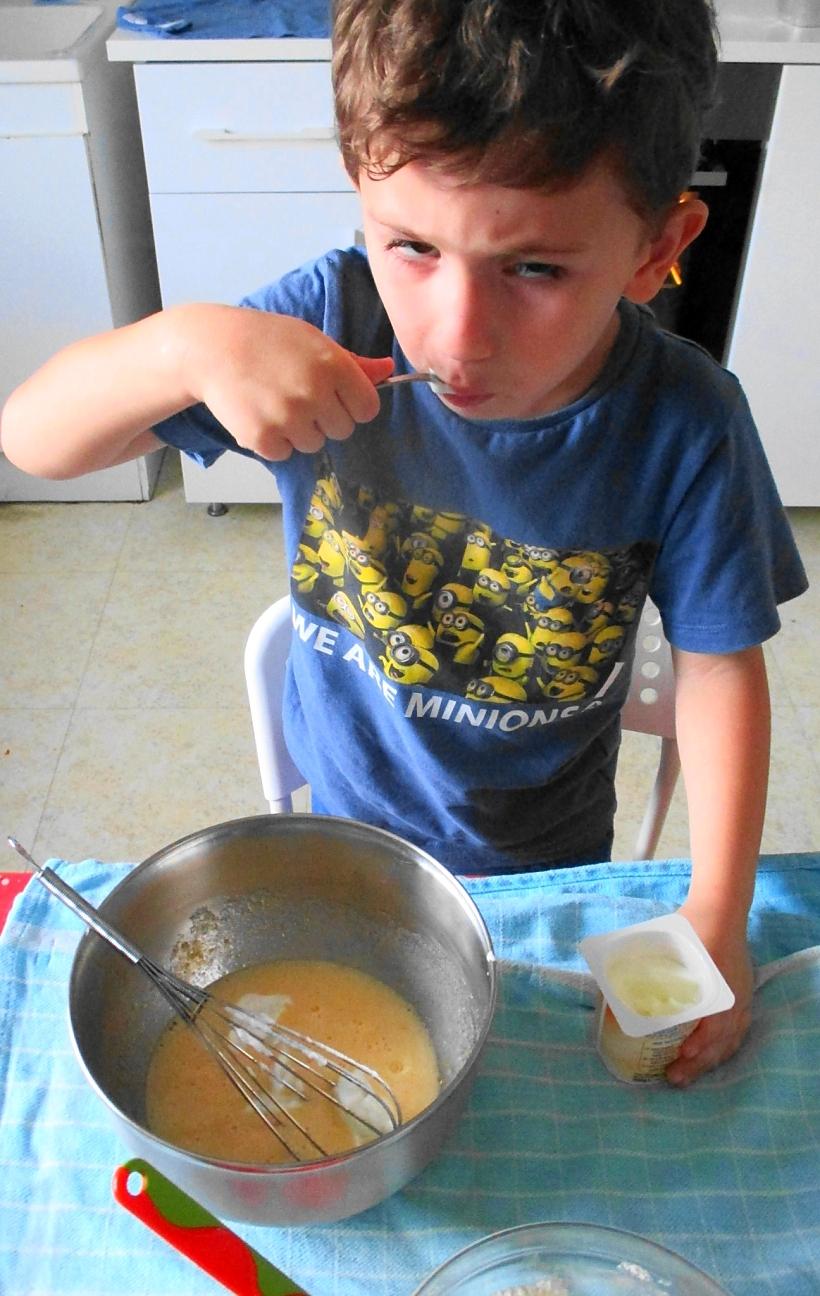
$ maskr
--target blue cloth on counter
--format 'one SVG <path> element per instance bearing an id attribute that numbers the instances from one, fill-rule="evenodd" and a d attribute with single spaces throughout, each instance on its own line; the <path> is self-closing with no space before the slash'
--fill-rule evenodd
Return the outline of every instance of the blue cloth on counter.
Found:
<path id="1" fill-rule="evenodd" d="M 231 1225 L 314 1296 L 409 1296 L 425 1274 L 470 1241 L 500 1228 L 542 1220 L 583 1220 L 639 1232 L 691 1259 L 736 1296 L 815 1296 L 820 1288 L 820 1066 L 820 947 L 820 928 L 820 855 L 765 857 L 761 864 L 751 927 L 754 953 L 763 968 L 750 1039 L 734 1059 L 687 1090 L 621 1085 L 604 1069 L 590 1041 L 590 983 L 576 948 L 580 937 L 645 919 L 679 904 L 687 889 L 686 861 L 581 866 L 570 870 L 467 881 L 488 925 L 501 966 L 501 996 L 492 1034 L 465 1114 L 439 1158 L 401 1193 L 358 1217 L 335 1224 L 300 1229 Z M 81 925 L 34 880 L 14 903 L 0 946 L 0 1292 L 15 1296 L 210 1296 L 214 1283 L 113 1202 L 110 1176 L 126 1156 L 73 1056 L 67 1030 L 67 980 Z M 125 876 L 128 865 L 51 863 L 94 904 Z"/>
<path id="2" fill-rule="evenodd" d="M 209 39 L 273 38 L 295 37 L 306 38 L 328 38 L 330 33 L 330 15 L 329 0 L 135 0 L 135 4 L 120 6 L 117 11 L 117 24 L 120 28 L 158 37 Z"/>

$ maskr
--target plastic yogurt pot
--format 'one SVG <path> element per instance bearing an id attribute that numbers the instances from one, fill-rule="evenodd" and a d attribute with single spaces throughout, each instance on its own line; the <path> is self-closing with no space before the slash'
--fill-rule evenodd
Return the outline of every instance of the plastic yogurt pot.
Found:
<path id="1" fill-rule="evenodd" d="M 680 1044 L 702 1018 L 731 1008 L 735 996 L 689 922 L 677 912 L 603 934 L 584 938 L 578 945 L 601 991 L 595 1022 L 596 1044 L 603 1062 L 617 1079 L 633 1083 L 657 1082 L 677 1054 Z"/>
<path id="2" fill-rule="evenodd" d="M 584 1223 L 545 1222 L 515 1227 L 487 1236 L 456 1254 L 427 1277 L 413 1296 L 729 1296 L 722 1287 L 684 1258 L 639 1235 L 614 1228 Z"/>

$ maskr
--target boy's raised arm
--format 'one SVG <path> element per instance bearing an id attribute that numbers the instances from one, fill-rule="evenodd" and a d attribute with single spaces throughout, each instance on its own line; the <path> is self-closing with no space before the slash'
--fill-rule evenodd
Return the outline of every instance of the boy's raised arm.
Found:
<path id="1" fill-rule="evenodd" d="M 152 425 L 192 402 L 183 389 L 173 343 L 172 312 L 161 312 L 128 326 L 73 343 L 56 354 L 11 394 L 3 410 L 0 437 L 5 455 L 22 470 L 35 476 L 58 479 L 72 477 L 134 458 L 161 443 L 149 432 Z"/>
<path id="2" fill-rule="evenodd" d="M 133 459 L 160 444 L 150 429 L 165 418 L 197 402 L 203 401 L 239 444 L 274 462 L 288 458 L 294 449 L 314 452 L 327 440 L 349 437 L 356 423 L 374 418 L 380 404 L 373 384 L 391 372 L 392 360 L 355 357 L 304 320 L 216 304 L 176 306 L 114 331 L 75 342 L 55 355 L 11 395 L 3 411 L 0 438 L 5 455 L 25 473 L 60 480 Z"/>

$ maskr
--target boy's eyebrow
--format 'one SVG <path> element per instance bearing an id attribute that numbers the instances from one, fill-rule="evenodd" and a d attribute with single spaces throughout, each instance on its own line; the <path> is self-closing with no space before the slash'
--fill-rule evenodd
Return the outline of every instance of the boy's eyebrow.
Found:
<path id="1" fill-rule="evenodd" d="M 535 243 L 523 245 L 516 243 L 498 250 L 496 254 L 500 256 L 517 256 L 524 258 L 573 255 L 586 251 L 586 245 L 580 244 L 552 247 L 545 244 Z M 394 225 L 387 221 L 380 221 L 375 218 L 375 223 L 390 231 L 394 236 L 414 242 L 435 246 L 430 238 L 418 232 Z"/>

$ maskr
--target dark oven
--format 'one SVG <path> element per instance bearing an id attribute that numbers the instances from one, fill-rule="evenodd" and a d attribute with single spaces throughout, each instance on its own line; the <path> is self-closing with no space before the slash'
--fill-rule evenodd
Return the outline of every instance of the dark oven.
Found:
<path id="1" fill-rule="evenodd" d="M 690 186 L 709 206 L 709 219 L 703 232 L 685 253 L 659 295 L 652 302 L 652 310 L 665 327 L 699 343 L 721 363 L 726 359 L 749 231 L 753 214 L 762 162 L 769 135 L 780 75 L 779 64 L 734 64 L 721 64 L 717 103 L 708 120 L 699 162 Z"/>

